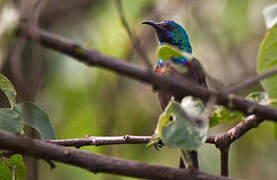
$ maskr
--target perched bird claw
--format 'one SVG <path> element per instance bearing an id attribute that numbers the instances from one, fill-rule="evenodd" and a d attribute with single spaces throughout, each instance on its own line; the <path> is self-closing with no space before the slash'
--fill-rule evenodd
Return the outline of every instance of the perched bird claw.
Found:
<path id="1" fill-rule="evenodd" d="M 164 143 L 160 140 L 154 144 L 155 149 L 158 151 L 164 146 Z"/>

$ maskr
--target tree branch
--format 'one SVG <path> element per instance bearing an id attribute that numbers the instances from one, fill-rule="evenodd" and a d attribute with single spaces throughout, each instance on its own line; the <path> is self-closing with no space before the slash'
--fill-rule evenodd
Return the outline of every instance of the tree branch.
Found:
<path id="1" fill-rule="evenodd" d="M 259 119 L 254 115 L 250 116 L 246 117 L 244 121 L 238 124 L 234 127 L 225 133 L 220 134 L 212 136 L 210 136 L 206 139 L 206 143 L 215 144 L 217 148 L 219 148 L 221 156 L 221 175 L 225 176 L 229 175 L 228 165 L 229 157 L 229 151 L 231 144 L 242 136 L 247 132 L 253 128 L 256 128 L 260 123 L 265 120 Z M 47 140 L 46 142 L 52 143 L 57 145 L 66 146 L 73 146 L 77 148 L 84 146 L 88 146 L 91 145 L 95 146 L 102 145 L 127 144 L 131 144 L 148 143 L 153 136 L 137 136 L 125 135 L 123 136 L 101 137 L 90 136 L 83 138 L 68 139 L 58 140 Z M 15 153 L 14 152 L 8 151 L 4 151 L 0 156 L 9 156 Z"/>
<path id="2" fill-rule="evenodd" d="M 229 170 L 228 166 L 229 162 L 229 150 L 232 143 L 253 128 L 257 127 L 264 120 L 258 118 L 254 115 L 246 117 L 244 121 L 238 124 L 234 127 L 225 133 L 220 134 L 213 136 L 211 136 L 206 139 L 206 143 L 215 144 L 220 151 L 221 159 L 221 175 L 225 176 L 229 176 Z M 48 140 L 48 142 L 64 146 L 74 146 L 78 148 L 82 146 L 91 145 L 96 145 L 94 146 L 100 145 L 123 144 L 129 144 L 148 143 L 153 136 L 134 136 L 124 135 L 126 136 L 103 137 L 89 137 L 73 139 L 61 140 Z"/>
<path id="3" fill-rule="evenodd" d="M 253 128 L 256 128 L 260 123 L 264 121 L 263 119 L 259 118 L 258 118 L 254 115 L 249 115 L 251 116 L 247 116 L 243 122 L 241 122 L 231 129 L 225 133 L 219 134 L 214 136 L 210 136 L 206 139 L 206 143 L 214 144 L 219 147 L 224 146 L 230 145 L 231 144 L 236 140 L 238 139 L 247 132 Z"/>
<path id="4" fill-rule="evenodd" d="M 86 48 L 57 36 L 51 34 L 33 27 L 28 26 L 22 23 L 18 25 L 20 32 L 29 38 L 30 38 L 36 33 L 40 35 L 39 42 L 44 46 L 50 48 L 68 55 L 74 57 L 88 65 L 99 66 L 113 71 L 136 79 L 149 84 L 153 85 L 155 89 L 162 89 L 171 91 L 174 95 L 181 96 L 186 95 L 184 94 L 191 95 L 197 97 L 204 98 L 207 100 L 212 96 L 216 96 L 217 104 L 223 105 L 231 109 L 238 110 L 248 115 L 251 114 L 256 114 L 259 118 L 271 120 L 277 122 L 277 109 L 272 108 L 239 98 L 210 90 L 194 85 L 189 81 L 184 79 L 180 83 L 180 80 L 177 81 L 175 78 L 163 76 L 148 69 L 142 68 L 142 67 L 113 58 L 105 56 L 95 51 Z"/>
<path id="5" fill-rule="evenodd" d="M 121 136 L 101 137 L 91 136 L 83 138 L 66 139 L 58 140 L 47 140 L 47 142 L 63 146 L 73 146 L 78 148 L 82 146 L 87 146 L 92 145 L 96 146 L 103 145 L 126 144 L 144 144 L 149 142 L 152 137 L 153 136 L 141 136 L 123 135 L 125 136 Z M 247 132 L 252 129 L 257 127 L 260 123 L 265 121 L 259 118 L 258 118 L 254 115 L 249 115 L 251 116 L 247 116 L 243 122 L 241 122 L 234 127 L 229 130 L 225 133 L 223 133 L 216 135 L 209 136 L 206 140 L 206 143 L 218 145 L 216 146 L 226 146 L 231 144 L 242 136 Z"/>
<path id="6" fill-rule="evenodd" d="M 244 121 L 238 124 L 234 127 L 225 133 L 213 136 L 211 136 L 206 139 L 206 143 L 208 143 L 215 144 L 218 149 L 220 150 L 221 158 L 221 175 L 226 176 L 230 175 L 229 174 L 228 164 L 229 158 L 229 150 L 232 143 L 243 135 L 247 132 L 253 128 L 257 127 L 260 123 L 265 121 L 261 119 L 256 117 L 255 115 L 251 115 L 251 116 L 246 117 Z"/>
<path id="7" fill-rule="evenodd" d="M 229 162 L 228 164 L 229 158 L 229 153 L 230 145 L 226 146 L 224 148 L 222 147 L 220 148 L 221 162 L 221 175 L 224 176 L 229 176 L 229 167 L 228 169 Z"/>
<path id="8" fill-rule="evenodd" d="M 58 161 L 80 167 L 88 170 L 94 173 L 102 172 L 133 177 L 152 179 L 174 179 L 176 180 L 181 179 L 210 180 L 228 180 L 229 178 L 210 175 L 197 171 L 184 170 L 168 167 L 155 165 L 151 165 L 143 163 L 131 161 L 112 158 L 93 154 L 85 151 L 68 148 L 56 145 L 39 140 L 30 138 L 22 135 L 17 135 L 10 133 L 6 131 L 0 130 L 0 148 L 7 149 L 13 151 L 13 152 L 31 156 L 47 160 L 53 160 Z"/>
<path id="9" fill-rule="evenodd" d="M 90 145 L 98 146 L 101 145 L 126 144 L 141 144 L 148 143 L 152 137 L 153 136 L 139 136 L 126 135 L 122 136 L 100 137 L 91 136 L 83 138 L 68 139 L 58 140 L 47 140 L 47 143 L 48 142 L 59 145 L 66 146 L 71 146 L 78 147 Z M 223 133 L 216 135 L 209 136 L 206 140 L 206 143 L 212 144 L 216 144 L 218 146 L 224 146 L 232 144 L 234 141 L 238 139 L 251 129 L 256 128 L 256 127 L 265 120 L 258 118 L 254 115 L 249 115 L 251 116 L 247 116 L 243 122 L 241 122 L 234 127 L 229 130 L 225 133 Z"/>
<path id="10" fill-rule="evenodd" d="M 91 65 L 103 67 L 124 75 L 135 78 L 143 82 L 151 84 L 158 89 L 164 89 L 172 92 L 176 95 L 182 95 L 187 94 L 207 99 L 213 96 L 216 96 L 217 102 L 215 103 L 223 105 L 232 109 L 239 110 L 246 114 L 255 114 L 255 115 L 247 117 L 244 122 L 240 123 L 226 133 L 213 136 L 207 138 L 206 142 L 215 144 L 221 150 L 221 174 L 228 176 L 228 162 L 229 148 L 232 142 L 239 138 L 249 130 L 255 127 L 265 119 L 269 119 L 277 122 L 277 110 L 266 106 L 260 105 L 256 103 L 231 96 L 224 93 L 220 93 L 202 88 L 198 86 L 192 85 L 189 81 L 183 80 L 183 82 L 177 81 L 176 79 L 169 77 L 165 77 L 151 71 L 129 63 L 102 55 L 95 51 L 89 50 L 77 44 L 75 44 L 66 40 L 35 28 L 20 24 L 20 31 L 32 40 L 33 34 L 38 33 L 40 37 L 39 43 L 45 46 L 76 58 L 85 63 Z M 266 77 L 276 72 L 271 72 L 244 82 L 235 86 L 231 90 L 227 90 L 227 92 L 233 92 L 245 87 Z M 73 143 L 76 148 L 89 143 L 95 145 L 96 145 L 93 139 L 88 140 L 84 140 L 77 142 L 73 140 L 62 141 L 58 139 L 55 143 L 59 143 L 64 145 L 68 145 Z M 98 141 L 101 145 L 116 143 L 116 144 L 129 143 L 125 140 L 119 139 L 115 140 L 107 139 L 101 142 L 99 138 Z M 142 139 L 141 143 L 145 143 L 149 139 Z M 77 144 L 80 142 L 84 144 Z"/>
<path id="11" fill-rule="evenodd" d="M 78 148 L 84 146 L 88 146 L 92 145 L 95 146 L 104 145 L 127 144 L 145 144 L 149 142 L 151 140 L 152 136 L 139 136 L 126 135 L 122 136 L 106 136 L 102 137 L 96 136 L 91 136 L 83 138 L 66 139 L 54 140 L 47 140 L 46 142 L 52 143 L 57 145 L 66 146 L 73 146 Z M 216 146 L 226 146 L 231 144 L 242 136 L 247 132 L 252 129 L 257 127 L 260 123 L 264 121 L 265 120 L 259 119 L 254 115 L 250 116 L 246 117 L 244 121 L 239 123 L 234 127 L 229 130 L 225 133 L 223 133 L 216 135 L 209 136 L 206 140 L 206 143 L 218 145 Z"/>
<path id="12" fill-rule="evenodd" d="M 226 94 L 235 93 L 245 88 L 262 80 L 263 79 L 264 79 L 277 73 L 277 69 L 272 69 L 274 70 L 271 70 L 262 74 L 252 77 L 246 80 L 235 84 L 228 88 L 226 89 L 228 90 L 224 91 Z"/>
<path id="13" fill-rule="evenodd" d="M 63 146 L 73 146 L 77 148 L 84 146 L 88 146 L 91 145 L 95 146 L 104 145 L 126 144 L 143 144 L 147 143 L 151 140 L 152 136 L 137 136 L 123 135 L 125 136 L 121 136 L 103 137 L 99 137 L 91 136 L 83 138 L 68 139 L 58 140 L 47 140 L 47 142 Z"/>

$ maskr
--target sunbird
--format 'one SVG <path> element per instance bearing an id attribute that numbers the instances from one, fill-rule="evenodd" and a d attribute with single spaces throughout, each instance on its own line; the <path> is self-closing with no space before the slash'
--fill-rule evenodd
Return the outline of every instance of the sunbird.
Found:
<path id="1" fill-rule="evenodd" d="M 198 60 L 194 58 L 190 59 L 183 57 L 176 57 L 172 56 L 169 61 L 166 59 L 158 59 L 155 71 L 162 74 L 173 76 L 182 77 L 191 80 L 192 83 L 199 85 L 203 87 L 207 87 L 205 75 L 203 70 Z M 144 24 L 149 25 L 155 29 L 158 41 L 159 46 L 162 46 L 164 44 L 168 44 L 176 48 L 182 52 L 190 54 L 192 53 L 192 48 L 190 43 L 189 38 L 184 28 L 180 25 L 175 22 L 170 20 L 157 23 L 150 20 L 146 20 L 141 23 Z M 159 100 L 162 110 L 164 111 L 168 104 L 173 94 L 168 92 L 169 91 L 159 90 L 158 95 Z M 197 151 L 191 151 L 191 157 L 194 164 L 192 165 L 196 168 L 198 168 Z M 180 161 L 180 168 L 184 168 L 186 166 L 181 158 Z M 175 97 L 175 100 L 179 102 L 183 99 L 184 96 L 180 97 Z"/>

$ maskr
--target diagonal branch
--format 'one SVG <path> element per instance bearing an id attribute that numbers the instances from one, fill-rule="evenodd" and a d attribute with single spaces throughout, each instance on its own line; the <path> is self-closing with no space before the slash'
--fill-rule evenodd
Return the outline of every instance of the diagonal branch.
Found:
<path id="1" fill-rule="evenodd" d="M 50 48 L 68 55 L 74 57 L 79 60 L 89 65 L 97 66 L 112 70 L 117 73 L 131 77 L 154 86 L 154 89 L 162 89 L 170 91 L 177 96 L 190 95 L 208 100 L 211 96 L 215 96 L 217 101 L 215 102 L 218 104 L 223 105 L 231 109 L 240 111 L 247 115 L 254 114 L 263 119 L 271 120 L 277 122 L 277 109 L 272 108 L 239 98 L 235 97 L 232 95 L 227 95 L 223 93 L 219 93 L 199 86 L 193 85 L 190 81 L 186 80 L 178 81 L 174 78 L 170 77 L 166 77 L 154 72 L 136 65 L 122 61 L 121 60 L 105 56 L 97 52 L 83 47 L 79 45 L 59 37 L 36 28 L 30 27 L 24 24 L 20 24 L 19 27 L 20 32 L 29 38 L 33 36 L 33 34 L 38 33 L 40 37 L 39 43 L 46 47 Z"/>
<path id="2" fill-rule="evenodd" d="M 232 87 L 227 88 L 227 90 L 223 92 L 227 94 L 234 93 L 235 93 L 243 89 L 248 87 L 249 86 L 258 82 L 277 73 L 277 69 L 272 69 L 274 70 L 271 70 L 262 74 L 252 77 L 244 81 L 243 81 L 231 86 Z"/>
<path id="3" fill-rule="evenodd" d="M 252 129 L 257 127 L 260 123 L 264 121 L 263 119 L 259 118 L 258 118 L 254 115 L 249 115 L 251 116 L 247 116 L 243 122 L 241 122 L 231 129 L 225 133 L 219 134 L 214 136 L 210 136 L 206 139 L 206 143 L 215 144 L 217 147 L 230 145 L 231 144 L 242 136 L 247 132 Z"/>
<path id="4" fill-rule="evenodd" d="M 13 152 L 31 156 L 47 160 L 52 160 L 57 161 L 76 166 L 86 169 L 94 173 L 101 172 L 140 178 L 155 179 L 172 179 L 176 180 L 181 179 L 209 180 L 231 180 L 228 178 L 211 175 L 197 171 L 183 170 L 169 167 L 154 165 L 126 160 L 117 159 L 93 154 L 88 152 L 60 146 L 45 142 L 40 140 L 34 139 L 21 135 L 17 135 L 10 133 L 6 131 L 0 130 L 0 148 L 7 149 L 13 151 Z"/>
<path id="5" fill-rule="evenodd" d="M 258 119 L 255 115 L 251 115 L 247 117 L 246 117 L 244 121 L 238 124 L 234 127 L 225 133 L 213 136 L 211 136 L 206 139 L 206 143 L 208 143 L 215 144 L 218 149 L 220 150 L 221 158 L 221 175 L 226 176 L 230 175 L 229 174 L 228 161 L 229 163 L 229 150 L 232 143 L 243 135 L 247 132 L 253 128 L 257 127 L 260 123 L 265 121 L 259 118 Z"/>

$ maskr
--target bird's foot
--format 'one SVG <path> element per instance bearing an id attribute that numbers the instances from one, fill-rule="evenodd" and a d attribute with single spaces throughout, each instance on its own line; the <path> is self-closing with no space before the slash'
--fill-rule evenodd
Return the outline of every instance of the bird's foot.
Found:
<path id="1" fill-rule="evenodd" d="M 164 145 L 164 143 L 160 140 L 159 140 L 153 144 L 156 150 L 159 151 Z"/>

